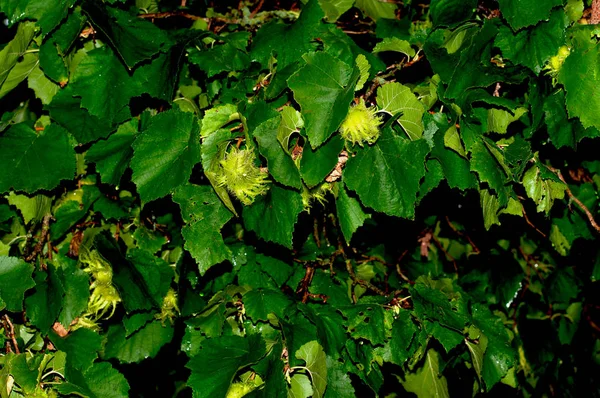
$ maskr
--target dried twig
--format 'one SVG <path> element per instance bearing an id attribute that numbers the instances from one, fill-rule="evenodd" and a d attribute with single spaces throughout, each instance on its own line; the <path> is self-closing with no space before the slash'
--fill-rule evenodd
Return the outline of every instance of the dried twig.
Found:
<path id="1" fill-rule="evenodd" d="M 170 12 L 166 12 L 152 13 L 142 14 L 138 15 L 139 18 L 146 19 L 161 19 L 179 16 L 187 19 L 194 20 L 204 20 L 208 21 L 208 19 L 195 15 L 187 13 L 180 11 L 172 11 Z"/>
<path id="2" fill-rule="evenodd" d="M 361 279 L 357 278 L 353 268 L 351 260 L 346 260 L 346 267 L 350 276 L 354 283 L 359 285 L 367 289 L 372 291 L 377 294 L 385 297 L 389 295 L 383 291 L 369 282 Z"/>
<path id="3" fill-rule="evenodd" d="M 566 191 L 571 200 L 575 202 L 586 215 L 590 223 L 595 230 L 600 234 L 600 226 L 598 225 L 589 209 L 576 197 L 574 195 L 570 189 L 563 176 L 560 170 L 549 167 L 550 170 L 554 172 L 565 185 L 566 187 Z"/>
<path id="4" fill-rule="evenodd" d="M 307 303 L 309 298 L 318 298 L 322 300 L 325 304 L 329 296 L 322 294 L 314 294 L 309 292 L 310 285 L 314 276 L 315 268 L 314 266 L 307 264 L 306 267 L 305 275 L 300 282 L 296 290 L 296 294 L 302 295 L 302 303 Z"/>
<path id="5" fill-rule="evenodd" d="M 36 258 L 36 256 L 42 252 L 45 243 L 48 238 L 49 234 L 49 227 L 50 221 L 52 217 L 50 213 L 44 216 L 42 223 L 42 228 L 39 240 L 33 250 L 25 259 L 25 261 L 29 262 Z"/>
<path id="6" fill-rule="evenodd" d="M 480 250 L 470 237 L 469 235 L 464 232 L 458 230 L 453 224 L 450 220 L 448 216 L 445 217 L 445 218 L 447 222 L 450 227 L 455 233 L 461 237 L 464 237 L 469 243 L 473 249 L 474 253 L 480 253 Z"/>
<path id="7" fill-rule="evenodd" d="M 6 334 L 8 338 L 11 342 L 15 353 L 20 354 L 20 352 L 14 331 L 14 326 L 11 321 L 7 314 L 4 314 L 3 319 L 4 317 L 5 330 Z M 6 349 L 7 347 L 7 352 L 12 352 L 10 348 L 10 346 L 7 341 Z"/>

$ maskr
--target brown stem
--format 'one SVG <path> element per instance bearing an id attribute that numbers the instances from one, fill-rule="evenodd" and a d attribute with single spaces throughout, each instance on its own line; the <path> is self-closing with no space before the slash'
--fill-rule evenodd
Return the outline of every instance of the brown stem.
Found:
<path id="1" fill-rule="evenodd" d="M 306 267 L 305 275 L 300 282 L 296 290 L 296 294 L 302 294 L 302 303 L 307 303 L 309 298 L 318 298 L 322 300 L 325 304 L 328 298 L 325 294 L 314 294 L 309 292 L 310 285 L 314 276 L 315 267 L 307 264 Z"/>
<path id="2" fill-rule="evenodd" d="M 49 234 L 49 227 L 50 221 L 52 217 L 50 213 L 44 216 L 42 223 L 42 228 L 39 240 L 38 241 L 31 254 L 28 255 L 25 259 L 25 261 L 29 262 L 36 258 L 36 256 L 42 252 L 45 243 L 48 238 Z"/>
<path id="3" fill-rule="evenodd" d="M 354 283 L 359 285 L 367 289 L 372 291 L 377 294 L 385 297 L 387 294 L 383 291 L 369 282 L 367 281 L 362 280 L 356 277 L 351 261 L 352 260 L 346 260 L 346 267 L 350 276 Z"/>
<path id="4" fill-rule="evenodd" d="M 445 217 L 445 218 L 447 222 L 450 227 L 455 233 L 461 237 L 464 237 L 469 243 L 473 249 L 475 253 L 480 253 L 480 250 L 470 237 L 470 236 L 463 232 L 458 230 L 450 220 L 448 216 Z"/>
<path id="5" fill-rule="evenodd" d="M 255 17 L 258 12 L 259 12 L 262 7 L 264 3 L 264 0 L 260 0 L 259 4 L 257 6 L 251 13 L 249 17 L 251 18 L 251 19 Z"/>
<path id="6" fill-rule="evenodd" d="M 14 331 L 14 326 L 11 321 L 7 314 L 4 314 L 4 322 L 6 326 L 6 332 L 7 336 L 10 340 L 12 343 L 15 353 L 20 354 L 20 352 Z M 7 345 L 7 351 L 10 349 L 8 343 Z"/>
<path id="7" fill-rule="evenodd" d="M 171 12 L 166 12 L 152 13 L 142 14 L 138 15 L 139 18 L 146 19 L 160 19 L 173 17 L 177 16 L 193 20 L 199 20 L 203 19 L 206 20 L 206 18 L 191 14 L 180 11 L 173 11 Z"/>
<path id="8" fill-rule="evenodd" d="M 570 189 L 563 176 L 560 170 L 556 169 L 550 167 L 550 170 L 554 172 L 565 185 L 566 187 L 566 191 L 571 200 L 573 200 L 581 209 L 586 215 L 590 223 L 595 230 L 600 234 L 600 226 L 598 225 L 589 209 L 576 197 L 574 195 Z"/>

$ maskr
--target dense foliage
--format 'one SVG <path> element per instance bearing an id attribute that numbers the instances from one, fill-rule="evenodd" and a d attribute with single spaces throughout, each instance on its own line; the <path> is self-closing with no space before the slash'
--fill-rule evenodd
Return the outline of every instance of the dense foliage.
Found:
<path id="1" fill-rule="evenodd" d="M 600 263 L 597 219 L 600 184 L 600 53 L 599 2 L 576 0 L 442 0 L 397 2 L 373 0 L 254 1 L 162 0 L 0 0 L 0 230 L 0 397 L 186 397 L 270 397 L 467 396 L 600 396 L 597 379 L 600 369 Z"/>

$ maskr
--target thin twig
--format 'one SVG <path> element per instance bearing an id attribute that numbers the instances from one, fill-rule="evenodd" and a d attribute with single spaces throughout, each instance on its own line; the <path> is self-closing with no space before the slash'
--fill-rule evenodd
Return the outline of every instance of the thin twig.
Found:
<path id="1" fill-rule="evenodd" d="M 259 4 L 257 6 L 251 13 L 249 17 L 251 18 L 249 19 L 253 19 L 262 7 L 264 3 L 264 0 L 260 0 Z"/>
<path id="2" fill-rule="evenodd" d="M 385 293 L 385 292 L 367 281 L 357 278 L 354 271 L 351 260 L 346 260 L 346 267 L 350 276 L 354 283 L 359 285 L 367 289 L 372 291 L 377 294 L 385 297 L 389 295 Z"/>
<path id="3" fill-rule="evenodd" d="M 25 261 L 29 262 L 36 258 L 37 255 L 41 253 L 48 237 L 49 233 L 49 227 L 50 221 L 52 217 L 50 213 L 44 216 L 42 223 L 42 228 L 39 240 L 38 241 L 31 254 L 28 255 L 25 259 Z"/>
<path id="4" fill-rule="evenodd" d="M 595 230 L 600 234 L 600 226 L 598 225 L 589 209 L 576 197 L 574 195 L 570 189 L 563 176 L 560 170 L 549 167 L 550 170 L 554 172 L 565 185 L 566 187 L 566 191 L 568 195 L 581 209 L 586 215 L 590 223 Z"/>
<path id="5" fill-rule="evenodd" d="M 7 314 L 4 314 L 4 321 L 7 328 L 6 332 L 8 337 L 12 343 L 14 350 L 16 354 L 20 354 L 20 352 L 14 331 L 14 326 L 11 321 Z M 8 344 L 7 347 L 8 349 Z"/>
<path id="6" fill-rule="evenodd" d="M 187 13 L 180 11 L 173 11 L 171 12 L 166 12 L 152 13 L 142 14 L 138 15 L 139 18 L 146 19 L 161 19 L 173 17 L 177 16 L 192 20 L 204 20 L 208 21 L 208 19 L 195 15 Z"/>
<path id="7" fill-rule="evenodd" d="M 457 229 L 450 220 L 448 216 L 445 217 L 445 218 L 447 222 L 450 227 L 455 233 L 461 237 L 464 237 L 469 243 L 473 249 L 475 253 L 480 253 L 480 250 L 470 237 L 469 235 Z"/>

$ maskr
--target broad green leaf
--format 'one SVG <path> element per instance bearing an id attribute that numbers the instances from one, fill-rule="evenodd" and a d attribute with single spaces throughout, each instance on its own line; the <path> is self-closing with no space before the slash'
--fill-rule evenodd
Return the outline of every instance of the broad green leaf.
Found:
<path id="1" fill-rule="evenodd" d="M 380 42 L 376 44 L 372 52 L 376 53 L 388 51 L 398 52 L 404 54 L 410 58 L 415 56 L 415 50 L 413 49 L 408 41 L 399 39 L 395 37 L 391 37 L 389 38 L 385 38 Z"/>
<path id="2" fill-rule="evenodd" d="M 356 191 L 362 203 L 380 212 L 404 218 L 413 218 L 417 192 L 419 191 L 419 182 L 425 174 L 425 158 L 429 149 L 427 144 L 424 140 L 410 141 L 395 136 L 390 129 L 384 129 L 381 136 L 375 145 L 357 150 L 356 156 L 349 159 L 344 173 L 346 185 L 352 190 Z"/>
<path id="3" fill-rule="evenodd" d="M 325 15 L 328 22 L 335 22 L 338 18 L 352 7 L 354 3 L 354 0 L 319 0 L 319 3 Z M 306 0 L 302 1 L 306 3 Z"/>
<path id="4" fill-rule="evenodd" d="M 154 302 L 156 307 L 160 307 L 166 294 L 170 287 L 171 282 L 174 276 L 174 272 L 167 262 L 160 258 L 155 256 L 151 253 L 134 247 L 127 252 L 127 258 L 138 272 L 141 276 L 150 297 Z"/>
<path id="5" fill-rule="evenodd" d="M 375 21 L 381 18 L 388 19 L 395 19 L 395 12 L 397 8 L 397 4 L 383 2 L 379 0 L 356 0 L 354 5 Z"/>
<path id="6" fill-rule="evenodd" d="M 481 371 L 483 379 L 487 387 L 488 391 L 502 378 L 508 373 L 509 369 L 517 363 L 516 352 L 511 346 L 508 334 L 500 318 L 496 317 L 486 306 L 480 304 L 476 304 L 472 306 L 473 321 L 475 326 L 481 330 L 484 334 L 480 339 L 480 341 L 487 339 L 487 347 L 483 359 L 483 363 Z"/>
<path id="7" fill-rule="evenodd" d="M 16 87 L 23 81 L 28 78 L 31 74 L 38 66 L 39 62 L 36 54 L 26 53 L 22 57 L 10 71 L 6 77 L 6 78 L 0 87 L 0 98 L 2 98 Z"/>
<path id="8" fill-rule="evenodd" d="M 122 363 L 138 363 L 143 360 L 149 358 L 154 358 L 162 347 L 173 339 L 174 328 L 170 325 L 162 325 L 160 321 L 156 320 L 149 323 L 127 338 L 125 332 L 125 328 L 120 325 L 111 326 L 108 330 L 106 336 L 106 343 L 103 354 L 103 358 L 109 359 L 114 358 L 118 360 Z"/>
<path id="9" fill-rule="evenodd" d="M 312 386 L 309 376 L 303 374 L 297 373 L 292 376 L 289 387 L 287 397 L 290 398 L 308 398 L 312 396 L 314 392 Z"/>
<path id="10" fill-rule="evenodd" d="M 444 40 L 443 47 L 447 49 L 448 54 L 453 54 L 460 50 L 463 46 L 463 44 L 468 44 L 468 42 L 472 37 L 473 33 L 477 32 L 478 25 L 474 23 L 468 23 L 462 25 L 451 31 L 447 29 L 444 33 Z"/>
<path id="11" fill-rule="evenodd" d="M 557 80 L 564 86 L 566 93 L 566 103 L 570 118 L 577 117 L 581 120 L 584 128 L 594 127 L 600 130 L 600 115 L 596 112 L 590 112 L 589 109 L 597 109 L 600 105 L 600 98 L 595 95 L 590 95 L 600 83 L 600 51 L 594 39 L 589 39 L 589 33 L 586 31 L 579 31 L 574 39 L 571 52 L 564 62 L 561 69 Z"/>
<path id="12" fill-rule="evenodd" d="M 538 212 L 544 212 L 549 213 L 555 200 L 564 198 L 566 187 L 560 180 L 556 181 L 556 180 L 544 177 L 541 173 L 540 167 L 546 168 L 542 164 L 541 166 L 535 165 L 526 171 L 523 177 L 522 183 L 529 197 L 536 203 Z"/>
<path id="13" fill-rule="evenodd" d="M 202 343 L 200 352 L 189 360 L 186 367 L 192 371 L 187 383 L 192 389 L 194 398 L 211 398 L 217 396 L 225 396 L 234 377 L 239 370 L 255 363 L 265 355 L 265 344 L 260 335 L 251 335 L 245 338 L 237 336 L 229 336 L 204 340 Z"/>
<path id="14" fill-rule="evenodd" d="M 315 306 L 307 306 L 299 308 L 306 318 L 315 325 L 317 333 L 317 339 L 323 347 L 326 354 L 330 357 L 338 359 L 342 356 L 344 344 L 347 340 L 347 330 L 344 324 L 344 320 L 339 311 L 331 307 Z M 326 291 L 332 301 L 328 300 L 328 302 L 335 302 L 337 306 L 339 303 L 348 304 L 347 294 L 347 290 L 342 287 L 338 287 L 344 297 L 343 301 L 337 301 L 333 291 L 335 285 L 331 282 L 331 278 L 322 274 L 316 274 L 313 280 L 312 287 L 317 291 Z"/>
<path id="15" fill-rule="evenodd" d="M 304 121 L 300 112 L 296 111 L 293 107 L 289 106 L 284 106 L 281 112 L 281 121 L 278 130 L 277 138 L 283 148 L 286 152 L 289 151 L 289 141 L 292 134 L 300 131 L 304 125 Z"/>
<path id="16" fill-rule="evenodd" d="M 325 391 L 325 398 L 350 398 L 356 396 L 356 391 L 352 384 L 350 376 L 344 369 L 344 365 L 328 356 L 327 359 L 327 388 Z"/>
<path id="17" fill-rule="evenodd" d="M 44 131 L 38 134 L 25 123 L 21 123 L 13 126 L 0 137 L 0 176 L 0 192 L 5 192 L 11 189 L 32 193 L 41 189 L 51 190 L 57 186 L 61 180 L 68 180 L 74 177 L 76 168 L 75 153 L 69 141 L 68 133 L 58 125 L 52 124 L 46 127 Z"/>
<path id="18" fill-rule="evenodd" d="M 40 27 L 45 36 L 50 32 L 66 17 L 69 10 L 77 0 L 57 0 L 53 1 L 43 0 L 31 0 L 27 1 L 17 0 L 4 0 L 0 2 L 0 8 L 7 17 L 9 26 L 19 21 L 27 19 L 32 19 L 37 21 L 36 25 Z"/>
<path id="19" fill-rule="evenodd" d="M 118 186 L 122 176 L 128 166 L 133 153 L 132 145 L 138 133 L 138 122 L 135 118 L 119 126 L 116 133 L 112 134 L 108 139 L 98 141 L 90 148 L 86 154 L 86 160 L 95 163 L 101 178 L 102 182 Z"/>
<path id="20" fill-rule="evenodd" d="M 349 244 L 353 235 L 359 227 L 363 225 L 366 219 L 368 219 L 372 216 L 364 211 L 359 201 L 355 198 L 350 196 L 345 186 L 340 188 L 336 202 L 337 217 L 343 234 L 347 244 Z"/>
<path id="21" fill-rule="evenodd" d="M 48 336 L 56 348 L 61 351 L 67 353 L 67 377 L 69 377 L 69 372 L 72 368 L 83 372 L 90 368 L 95 360 L 98 358 L 98 352 L 102 347 L 102 337 L 97 333 L 91 330 L 85 328 L 81 328 L 73 331 L 63 338 L 53 333 Z"/>
<path id="22" fill-rule="evenodd" d="M 138 312 L 128 316 L 123 317 L 123 326 L 125 330 L 125 337 L 128 338 L 150 322 L 155 319 L 155 315 L 151 312 Z"/>
<path id="23" fill-rule="evenodd" d="M 523 115 L 527 113 L 527 108 L 518 108 L 511 112 L 502 109 L 492 108 L 488 109 L 488 113 L 487 126 L 489 131 L 501 134 L 506 134 L 508 126 L 515 121 L 519 120 Z"/>
<path id="24" fill-rule="evenodd" d="M 470 19 L 477 7 L 477 0 L 432 0 L 430 6 L 429 14 L 432 20 L 434 27 L 445 26 L 452 26 Z"/>
<path id="25" fill-rule="evenodd" d="M 423 366 L 419 368 L 413 373 L 406 374 L 405 378 L 402 382 L 403 387 L 408 391 L 414 393 L 420 398 L 449 398 L 448 384 L 446 379 L 441 373 L 439 361 L 439 355 L 435 350 L 429 349 L 426 354 Z"/>
<path id="26" fill-rule="evenodd" d="M 464 339 L 465 343 L 467 347 L 471 357 L 471 361 L 475 370 L 479 380 L 481 381 L 481 373 L 483 365 L 483 360 L 485 349 L 480 342 L 475 342 L 468 339 Z"/>
<path id="27" fill-rule="evenodd" d="M 208 77 L 212 77 L 222 72 L 230 72 L 241 71 L 247 69 L 250 63 L 250 59 L 247 53 L 237 48 L 231 43 L 225 43 L 220 45 L 216 45 L 208 50 L 200 51 L 194 48 L 189 54 L 189 61 L 197 66 L 206 73 Z M 246 34 L 246 32 L 237 32 L 242 33 Z"/>
<path id="28" fill-rule="evenodd" d="M 507 203 L 507 198 L 504 186 L 508 179 L 508 176 L 506 172 L 507 168 L 504 164 L 503 156 L 494 144 L 489 144 L 484 139 L 475 141 L 471 149 L 471 170 L 477 173 L 481 182 L 487 182 L 491 188 L 495 191 L 500 201 L 500 205 L 503 206 Z"/>
<path id="29" fill-rule="evenodd" d="M 422 119 L 424 111 L 423 105 L 418 100 L 409 88 L 399 83 L 389 83 L 382 86 L 377 89 L 377 104 L 380 110 L 387 113 L 393 117 L 401 113 L 398 122 L 411 140 L 416 140 L 422 136 L 424 129 Z"/>
<path id="30" fill-rule="evenodd" d="M 231 212 L 225 207 L 209 186 L 184 185 L 177 189 L 173 195 L 173 200 L 180 205 L 182 218 L 187 224 L 182 231 L 185 242 L 185 247 L 197 262 L 201 276 L 205 273 L 209 268 L 231 257 L 231 252 L 223 241 L 220 230 L 232 216 Z"/>
<path id="31" fill-rule="evenodd" d="M 280 117 L 278 116 L 261 123 L 255 130 L 253 134 L 258 143 L 260 153 L 267 159 L 267 165 L 269 172 L 275 180 L 282 184 L 292 188 L 301 189 L 302 185 L 298 169 L 291 157 L 284 149 L 278 140 L 278 131 L 280 127 Z"/>
<path id="32" fill-rule="evenodd" d="M 459 132 L 455 126 L 451 126 L 444 134 L 444 146 L 455 151 L 457 153 L 466 159 L 466 153 L 461 140 Z"/>
<path id="33" fill-rule="evenodd" d="M 191 173 L 193 166 L 200 161 L 200 130 L 194 114 L 173 109 L 154 116 L 143 131 L 139 134 L 133 144 L 134 154 L 131 160 L 131 167 L 133 171 L 132 179 L 136 186 L 143 202 L 148 202 L 160 198 L 173 192 L 179 186 L 187 182 Z"/>
<path id="34" fill-rule="evenodd" d="M 359 77 L 359 70 L 353 66 L 349 66 L 328 54 L 323 52 L 304 54 L 305 65 L 288 79 L 288 83 L 294 94 L 294 99 L 300 104 L 306 124 L 306 129 L 311 147 L 316 148 L 326 141 L 330 136 L 340 125 L 346 116 L 351 102 L 354 96 L 354 89 Z"/>
<path id="35" fill-rule="evenodd" d="M 359 54 L 356 58 L 355 62 L 360 72 L 360 76 L 355 88 L 355 91 L 359 91 L 363 88 L 369 77 L 369 71 L 371 67 L 367 59 L 363 54 Z"/>
<path id="36" fill-rule="evenodd" d="M 343 316 L 347 319 L 346 323 L 348 327 L 348 331 L 354 340 L 364 339 L 374 346 L 384 343 L 386 338 L 386 330 L 384 310 L 381 306 L 377 305 L 358 304 L 351 306 L 339 308 Z"/>
<path id="37" fill-rule="evenodd" d="M 416 316 L 434 321 L 438 321 L 442 326 L 450 328 L 461 333 L 468 321 L 468 316 L 464 301 L 459 294 L 448 291 L 450 283 L 448 279 L 434 280 L 430 279 L 420 280 L 410 289 L 411 296 L 414 304 L 414 311 Z M 426 284 L 420 282 L 428 282 Z M 441 291 L 443 287 L 445 291 Z"/>
<path id="38" fill-rule="evenodd" d="M 548 60 L 557 53 L 559 48 L 565 44 L 565 30 L 568 24 L 566 16 L 562 10 L 558 9 L 552 13 L 550 19 L 546 22 L 542 22 L 534 27 L 521 30 L 515 33 L 508 27 L 503 25 L 499 28 L 499 32 L 494 43 L 502 52 L 503 56 L 511 61 L 515 64 L 523 65 L 529 68 L 538 75 Z"/>
<path id="39" fill-rule="evenodd" d="M 267 194 L 258 198 L 251 206 L 244 207 L 243 214 L 244 225 L 250 230 L 255 232 L 257 236 L 267 241 L 277 243 L 288 248 L 292 248 L 292 240 L 294 228 L 299 215 L 303 209 L 302 199 L 299 193 L 273 184 Z"/>
<path id="40" fill-rule="evenodd" d="M 23 309 L 23 300 L 25 292 L 35 286 L 35 282 L 31 276 L 34 269 L 33 265 L 27 263 L 17 257 L 0 256 L 0 298 L 5 305 L 7 310 L 13 312 L 21 312 Z"/>
<path id="41" fill-rule="evenodd" d="M 500 208 L 500 204 L 497 196 L 492 193 L 487 189 L 480 189 L 480 201 L 483 212 L 483 219 L 486 230 L 490 229 L 492 225 L 500 225 L 500 221 L 498 217 L 499 212 Z"/>
<path id="42" fill-rule="evenodd" d="M 283 294 L 279 290 L 265 289 L 255 289 L 247 293 L 243 296 L 243 300 L 246 312 L 249 318 L 255 323 L 259 321 L 268 321 L 268 315 L 272 313 L 276 315 L 278 318 L 282 318 L 286 315 L 284 311 L 292 302 Z"/>
<path id="43" fill-rule="evenodd" d="M 35 25 L 32 23 L 21 23 L 18 28 L 15 36 L 0 52 L 0 91 L 7 94 L 8 90 L 4 90 L 4 86 L 12 70 L 26 51 L 35 33 Z"/>
<path id="44" fill-rule="evenodd" d="M 565 105 L 565 92 L 561 89 L 546 97 L 543 105 L 544 115 L 544 119 L 552 145 L 559 149 L 564 146 L 572 148 L 577 148 L 577 144 L 584 138 L 594 138 L 600 136 L 600 131 L 594 127 L 584 128 L 581 122 L 578 118 L 569 118 Z"/>
<path id="45" fill-rule="evenodd" d="M 239 119 L 239 114 L 235 105 L 231 104 L 223 104 L 225 105 L 220 105 L 207 110 L 206 111 L 202 120 L 201 135 L 203 137 L 207 137 L 219 129 L 231 122 Z"/>
<path id="46" fill-rule="evenodd" d="M 392 362 L 400 367 L 404 364 L 411 354 L 410 347 L 415 334 L 418 330 L 417 326 L 413 320 L 409 311 L 401 310 L 393 324 L 390 342 L 390 348 L 392 351 Z"/>
<path id="47" fill-rule="evenodd" d="M 64 287 L 62 282 L 59 278 L 56 267 L 52 264 L 48 264 L 48 272 L 39 271 L 34 274 L 36 285 L 33 290 L 33 293 L 25 298 L 25 310 L 31 323 L 45 335 L 46 335 L 59 316 L 62 306 L 62 299 L 64 292 Z"/>
<path id="48" fill-rule="evenodd" d="M 63 260 L 63 263 L 56 271 L 63 287 L 64 293 L 62 300 L 62 309 L 57 320 L 64 326 L 68 327 L 74 319 L 81 315 L 86 310 L 90 293 L 90 279 L 88 274 L 76 266 L 76 261 Z"/>
<path id="49" fill-rule="evenodd" d="M 304 360 L 312 382 L 313 392 L 312 398 L 323 398 L 327 384 L 327 371 L 326 356 L 320 344 L 316 341 L 312 341 L 305 344 L 297 350 L 295 356 L 299 359 Z"/>
<path id="50" fill-rule="evenodd" d="M 99 198 L 101 194 L 97 187 L 90 185 L 84 185 L 81 190 L 77 190 L 68 195 L 59 203 L 55 205 L 54 212 L 55 221 L 50 226 L 50 234 L 55 239 L 62 237 L 66 233 L 80 220 L 85 216 L 93 203 Z"/>
<path id="51" fill-rule="evenodd" d="M 23 217 L 25 224 L 28 224 L 32 221 L 39 222 L 46 214 L 50 213 L 53 198 L 42 194 L 31 197 L 24 195 L 15 194 L 14 192 L 10 192 L 7 198 L 9 204 L 16 207 Z"/>
<path id="52" fill-rule="evenodd" d="M 344 146 L 344 140 L 337 135 L 332 137 L 320 147 L 316 149 L 312 149 L 310 145 L 306 145 L 303 149 L 300 161 L 300 173 L 304 181 L 309 188 L 312 188 L 323 182 L 328 175 L 333 171 L 339 161 L 339 156 Z"/>
<path id="53" fill-rule="evenodd" d="M 157 27 L 152 23 L 137 17 L 126 11 L 111 7 L 104 7 L 96 2 L 87 2 L 84 6 L 84 11 L 89 17 L 94 26 L 105 35 L 108 40 L 125 62 L 129 69 L 132 69 L 141 62 L 149 59 L 168 46 L 168 37 L 165 32 Z"/>
<path id="54" fill-rule="evenodd" d="M 68 382 L 56 384 L 55 388 L 62 394 L 67 395 L 75 395 L 92 398 L 128 398 L 130 388 L 126 379 L 120 372 L 113 368 L 109 362 L 97 362 L 91 367 L 84 372 L 78 372 L 71 376 Z"/>
<path id="55" fill-rule="evenodd" d="M 583 0 L 567 0 L 567 4 L 565 6 L 565 12 L 571 22 L 575 22 L 581 19 L 583 15 L 584 9 L 584 4 Z"/>
<path id="56" fill-rule="evenodd" d="M 549 0 L 542 2 L 535 0 L 499 0 L 500 12 L 501 10 L 503 16 L 514 30 L 518 30 L 524 27 L 535 25 L 541 21 L 547 21 L 550 17 L 551 10 L 555 7 L 563 4 L 563 0 Z"/>
<path id="57" fill-rule="evenodd" d="M 57 94 L 60 89 L 60 86 L 48 79 L 42 71 L 38 65 L 31 72 L 28 77 L 28 85 L 35 93 L 37 98 L 39 98 L 43 105 L 48 105 L 52 101 L 53 97 Z"/>

